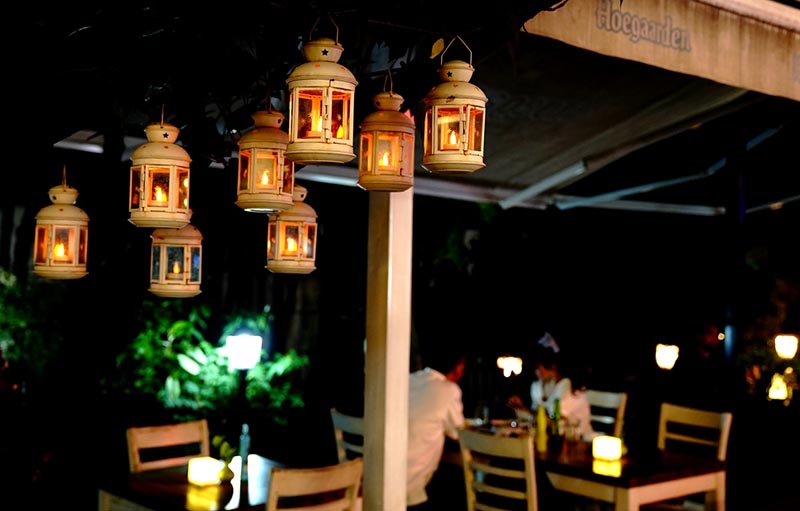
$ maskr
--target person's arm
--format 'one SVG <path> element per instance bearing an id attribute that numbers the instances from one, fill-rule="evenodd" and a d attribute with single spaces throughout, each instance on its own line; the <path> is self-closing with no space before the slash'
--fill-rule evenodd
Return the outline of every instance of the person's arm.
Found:
<path id="1" fill-rule="evenodd" d="M 465 420 L 463 410 L 462 392 L 460 388 L 457 384 L 453 383 L 448 395 L 446 424 L 445 435 L 454 440 L 458 440 L 458 430 L 464 427 Z"/>

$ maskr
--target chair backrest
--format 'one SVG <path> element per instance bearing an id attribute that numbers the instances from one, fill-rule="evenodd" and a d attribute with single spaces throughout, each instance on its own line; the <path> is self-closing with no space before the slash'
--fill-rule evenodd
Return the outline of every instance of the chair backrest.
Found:
<path id="1" fill-rule="evenodd" d="M 517 437 L 503 436 L 472 430 L 464 429 L 459 432 L 459 440 L 465 477 L 467 504 L 468 511 L 479 509 L 490 509 L 498 511 L 520 509 L 523 504 L 528 511 L 538 511 L 538 497 L 536 480 L 533 435 L 524 435 Z"/>
<path id="2" fill-rule="evenodd" d="M 697 409 L 665 402 L 661 404 L 658 433 L 657 444 L 659 450 L 685 450 L 689 448 L 695 452 L 703 449 L 712 450 L 719 461 L 726 461 L 727 448 L 732 420 L 732 413 Z"/>
<path id="3" fill-rule="evenodd" d="M 628 396 L 627 392 L 616 392 L 591 389 L 587 389 L 585 393 L 591 409 L 591 416 L 592 426 L 596 431 L 605 433 L 618 437 L 622 437 L 624 424 L 624 420 Z"/>
<path id="4" fill-rule="evenodd" d="M 203 419 L 194 421 L 155 426 L 133 427 L 126 429 L 130 472 L 135 473 L 150 470 L 187 464 L 192 457 L 210 455 L 210 447 L 209 432 L 207 420 Z"/>
<path id="5" fill-rule="evenodd" d="M 330 412 L 333 423 L 339 460 L 340 462 L 348 460 L 348 451 L 357 455 L 363 456 L 363 439 L 364 429 L 363 418 L 344 414 L 340 412 L 335 408 L 331 408 Z"/>
<path id="6" fill-rule="evenodd" d="M 363 472 L 363 458 L 358 458 L 329 466 L 310 468 L 294 468 L 272 467 L 270 478 L 266 511 L 276 511 L 282 509 L 292 509 L 292 511 L 353 511 L 357 509 L 358 496 Z"/>

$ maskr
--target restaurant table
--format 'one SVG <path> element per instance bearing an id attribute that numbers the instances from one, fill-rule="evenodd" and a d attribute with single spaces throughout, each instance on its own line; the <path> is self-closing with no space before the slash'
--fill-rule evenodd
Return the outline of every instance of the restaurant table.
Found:
<path id="1" fill-rule="evenodd" d="M 100 482 L 98 494 L 98 511 L 179 511 L 264 510 L 267 497 L 272 466 L 284 467 L 285 465 L 259 455 L 249 454 L 247 460 L 247 481 L 241 481 L 241 458 L 236 455 L 230 465 L 235 475 L 232 481 L 218 486 L 197 486 L 189 483 L 187 475 L 188 469 L 187 465 L 131 474 L 118 478 L 110 478 Z"/>
<path id="2" fill-rule="evenodd" d="M 544 470 L 554 489 L 613 504 L 616 511 L 638 511 L 641 505 L 705 492 L 707 503 L 718 511 L 725 511 L 726 466 L 724 462 L 697 456 L 654 449 L 625 454 L 622 459 L 614 462 L 604 462 L 593 457 L 591 442 L 585 441 L 570 442 L 564 441 L 554 442 L 550 441 L 545 451 L 536 450 L 536 469 Z M 494 434 L 528 434 L 528 430 L 521 428 L 482 428 Z"/>

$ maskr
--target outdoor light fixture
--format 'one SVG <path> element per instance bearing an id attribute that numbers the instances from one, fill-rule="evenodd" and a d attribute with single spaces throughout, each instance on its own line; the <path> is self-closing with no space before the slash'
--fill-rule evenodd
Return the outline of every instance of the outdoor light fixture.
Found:
<path id="1" fill-rule="evenodd" d="M 597 474 L 612 477 L 620 477 L 622 470 L 622 464 L 620 460 L 613 460 L 613 461 L 598 459 L 593 459 L 592 471 Z"/>
<path id="2" fill-rule="evenodd" d="M 189 223 L 192 213 L 189 207 L 190 156 L 185 149 L 175 143 L 180 130 L 171 124 L 163 122 L 163 113 L 161 122 L 148 125 L 145 130 L 148 141 L 133 151 L 131 159 L 129 203 L 130 217 L 129 221 L 139 227 L 170 228 L 178 229 Z"/>
<path id="3" fill-rule="evenodd" d="M 360 139 L 359 172 L 358 185 L 368 191 L 404 191 L 413 185 L 415 126 L 411 118 L 399 111 L 403 101 L 403 97 L 391 91 L 391 86 L 390 90 L 379 93 L 373 98 L 373 104 L 377 110 L 367 115 L 360 125 Z"/>
<path id="4" fill-rule="evenodd" d="M 424 99 L 426 110 L 424 126 L 424 151 L 421 166 L 433 172 L 471 173 L 484 167 L 484 136 L 486 95 L 476 86 L 468 83 L 474 71 L 471 50 L 467 47 L 470 55 L 470 62 L 455 60 L 443 63 L 439 69 L 439 77 L 444 82 L 431 89 Z M 442 52 L 441 59 L 453 43 L 455 37 Z M 467 46 L 461 38 L 457 36 L 458 40 Z"/>
<path id="5" fill-rule="evenodd" d="M 522 368 L 522 359 L 518 357 L 506 356 L 502 356 L 497 358 L 497 367 L 503 369 L 503 373 L 506 378 L 510 377 L 512 373 L 516 375 L 520 375 Z"/>
<path id="6" fill-rule="evenodd" d="M 253 368 L 260 361 L 262 345 L 262 337 L 248 334 L 240 334 L 226 337 L 225 352 L 231 368 L 239 370 L 248 370 Z"/>
<path id="7" fill-rule="evenodd" d="M 152 243 L 150 278 L 150 292 L 158 296 L 180 298 L 193 297 L 200 293 L 201 273 L 201 246 L 202 236 L 198 229 L 190 224 L 178 229 L 155 229 L 151 235 Z"/>
<path id="8" fill-rule="evenodd" d="M 42 208 L 36 215 L 36 223 L 34 249 L 34 265 L 33 272 L 39 276 L 51 279 L 78 279 L 88 274 L 86 269 L 88 245 L 88 215 L 81 209 L 73 205 L 79 195 L 77 190 L 66 184 L 66 170 L 64 169 L 61 185 L 50 188 L 49 197 L 53 204 Z"/>
<path id="9" fill-rule="evenodd" d="M 779 357 L 783 359 L 791 359 L 796 355 L 798 348 L 798 339 L 797 335 L 781 334 L 774 337 L 775 348 Z"/>
<path id="10" fill-rule="evenodd" d="M 595 459 L 610 461 L 620 460 L 622 454 L 622 440 L 618 437 L 604 435 L 600 435 L 592 438 L 592 454 Z"/>
<path id="11" fill-rule="evenodd" d="M 306 188 L 300 185 L 294 185 L 294 205 L 286 210 L 270 214 L 268 226 L 267 251 L 267 263 L 266 268 L 275 273 L 291 273 L 306 274 L 312 272 L 315 268 L 315 259 L 317 235 L 317 214 L 311 207 L 303 202 L 307 194 Z"/>
<path id="12" fill-rule="evenodd" d="M 657 364 L 660 368 L 667 370 L 671 370 L 676 362 L 679 355 L 679 347 L 675 345 L 658 344 L 656 347 L 656 351 L 655 355 Z"/>
<path id="13" fill-rule="evenodd" d="M 292 206 L 294 174 L 294 163 L 284 158 L 288 142 L 288 134 L 279 128 L 285 119 L 281 113 L 270 110 L 258 111 L 252 115 L 256 126 L 243 135 L 239 141 L 237 205 L 245 211 L 263 213 L 286 209 Z"/>
<path id="14" fill-rule="evenodd" d="M 338 43 L 338 26 L 336 26 L 336 41 L 329 38 L 320 38 L 303 44 L 303 53 L 307 62 L 296 67 L 286 80 L 290 92 L 289 111 L 289 141 L 285 156 L 299 165 L 322 162 L 343 163 L 351 161 L 355 156 L 353 149 L 353 128 L 354 92 L 357 82 L 353 74 L 345 67 L 337 63 L 344 48 Z"/>

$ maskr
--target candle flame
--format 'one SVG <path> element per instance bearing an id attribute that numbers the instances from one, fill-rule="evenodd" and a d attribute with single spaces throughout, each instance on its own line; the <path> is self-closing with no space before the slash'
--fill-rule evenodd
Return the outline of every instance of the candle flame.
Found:
<path id="1" fill-rule="evenodd" d="M 65 247 L 63 243 L 59 243 L 55 245 L 54 250 L 54 256 L 63 258 L 65 255 Z"/>
<path id="2" fill-rule="evenodd" d="M 261 179 L 261 184 L 264 185 L 268 185 L 269 183 L 269 176 L 268 171 L 265 170 L 262 174 Z"/>
<path id="3" fill-rule="evenodd" d="M 297 242 L 295 238 L 287 238 L 286 243 L 287 251 L 290 252 L 296 252 L 298 247 L 297 246 Z"/>
<path id="4" fill-rule="evenodd" d="M 381 159 L 379 163 L 380 166 L 387 167 L 389 166 L 389 152 L 387 151 L 385 152 L 384 152 Z"/>
<path id="5" fill-rule="evenodd" d="M 337 130 L 336 134 L 336 138 L 338 139 L 342 139 L 344 135 L 344 130 L 342 125 L 340 125 Z"/>
<path id="6" fill-rule="evenodd" d="M 451 145 L 455 145 L 458 143 L 458 139 L 455 130 L 450 129 L 452 130 L 449 131 L 448 142 Z"/>
<path id="7" fill-rule="evenodd" d="M 156 186 L 154 192 L 155 190 L 155 200 L 158 202 L 163 202 L 164 200 L 164 194 L 162 189 L 160 186 Z"/>
<path id="8" fill-rule="evenodd" d="M 181 273 L 181 267 L 180 265 L 177 261 L 173 263 L 172 271 L 174 274 L 178 274 Z"/>

